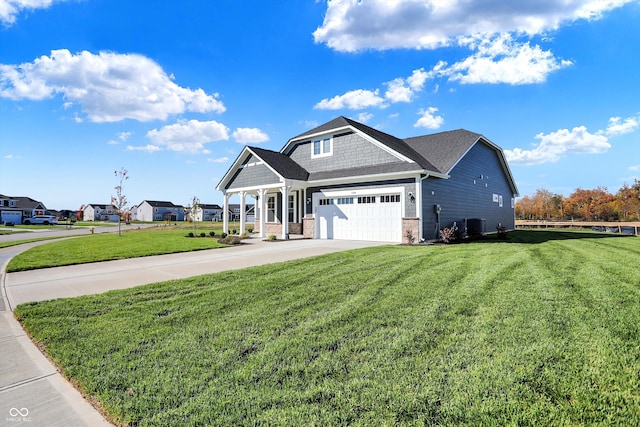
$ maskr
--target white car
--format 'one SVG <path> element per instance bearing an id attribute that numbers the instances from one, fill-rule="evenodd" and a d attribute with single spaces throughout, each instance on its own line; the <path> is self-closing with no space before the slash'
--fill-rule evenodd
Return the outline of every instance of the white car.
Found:
<path id="1" fill-rule="evenodd" d="M 54 224 L 58 224 L 58 218 L 52 215 L 37 215 L 30 218 L 26 218 L 23 220 L 23 224 L 28 225 L 36 224 L 49 225 Z"/>

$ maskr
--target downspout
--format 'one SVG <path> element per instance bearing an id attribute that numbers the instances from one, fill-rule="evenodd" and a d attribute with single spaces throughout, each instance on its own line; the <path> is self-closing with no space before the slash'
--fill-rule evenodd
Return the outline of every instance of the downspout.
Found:
<path id="1" fill-rule="evenodd" d="M 415 195 L 416 199 L 415 204 L 416 202 L 416 216 L 418 217 L 419 223 L 418 238 L 418 242 L 424 241 L 423 228 L 423 217 L 422 194 L 422 177 L 417 175 L 415 184 L 416 186 Z"/>

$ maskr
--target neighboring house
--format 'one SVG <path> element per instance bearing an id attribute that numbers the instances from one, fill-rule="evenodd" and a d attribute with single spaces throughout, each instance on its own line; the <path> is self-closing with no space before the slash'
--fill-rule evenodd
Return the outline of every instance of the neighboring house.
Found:
<path id="1" fill-rule="evenodd" d="M 344 117 L 339 117 L 289 140 L 279 152 L 246 146 L 216 188 L 223 192 L 225 210 L 232 195 L 240 195 L 241 205 L 247 195 L 257 197 L 255 227 L 262 235 L 275 234 L 287 239 L 289 234 L 302 234 L 306 237 L 325 239 L 344 239 L 401 242 L 439 239 L 439 230 L 454 224 L 472 234 L 496 231 L 498 226 L 515 229 L 514 205 L 518 190 L 502 150 L 482 135 L 464 130 L 457 130 L 410 138 L 401 139 Z"/>
<path id="2" fill-rule="evenodd" d="M 185 221 L 185 208 L 181 205 L 176 205 L 171 202 L 165 201 L 157 201 L 143 200 L 136 208 L 135 220 L 147 222 L 158 221 Z"/>
<path id="3" fill-rule="evenodd" d="M 228 204 L 228 220 L 232 222 L 239 222 L 241 219 L 241 204 Z M 255 215 L 255 206 L 252 204 L 245 204 L 245 210 L 246 214 L 245 218 L 247 223 L 253 223 Z M 222 209 L 221 214 L 222 219 L 223 213 L 224 209 Z"/>
<path id="4" fill-rule="evenodd" d="M 50 214 L 43 203 L 28 197 L 16 197 L 1 195 L 0 193 L 0 223 L 6 223 L 21 224 L 26 218 L 30 218 L 36 215 Z"/>
<path id="5" fill-rule="evenodd" d="M 221 221 L 222 209 L 219 205 L 215 204 L 199 204 L 194 216 L 192 220 L 197 222 L 208 221 Z"/>
<path id="6" fill-rule="evenodd" d="M 129 217 L 131 221 L 137 221 L 137 211 L 138 205 L 134 205 L 130 207 L 128 213 L 129 213 Z"/>
<path id="7" fill-rule="evenodd" d="M 89 204 L 84 206 L 83 211 L 83 221 L 106 221 L 117 222 L 119 218 L 118 209 L 114 205 L 108 204 Z"/>

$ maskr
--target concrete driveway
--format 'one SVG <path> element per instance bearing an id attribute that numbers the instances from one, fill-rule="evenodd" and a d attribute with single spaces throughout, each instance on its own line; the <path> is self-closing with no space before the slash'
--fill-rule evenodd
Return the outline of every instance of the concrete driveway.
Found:
<path id="1" fill-rule="evenodd" d="M 166 255 L 4 274 L 6 266 L 11 257 L 31 246 L 45 243 L 37 243 L 0 249 L 1 282 L 0 315 L 0 425 L 21 425 L 26 422 L 31 426 L 91 426 L 110 425 L 57 370 L 30 340 L 11 312 L 18 304 L 35 301 L 92 294 L 174 279 L 308 257 L 347 250 L 383 245 L 379 242 L 324 240 L 297 240 L 266 242 L 259 239 L 246 239 L 242 245 L 236 247 L 178 254 Z"/>

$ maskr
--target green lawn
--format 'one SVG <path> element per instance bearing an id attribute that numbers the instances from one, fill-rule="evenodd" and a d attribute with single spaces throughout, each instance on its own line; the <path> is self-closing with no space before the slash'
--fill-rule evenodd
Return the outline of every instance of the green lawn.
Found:
<path id="1" fill-rule="evenodd" d="M 20 305 L 15 314 L 33 337 L 86 394 L 98 400 L 111 419 L 121 425 L 337 425 L 640 425 L 640 238 L 565 231 L 515 231 L 506 242 L 495 240 L 448 246 L 392 246 L 372 248 L 146 286 L 89 297 Z"/>
<path id="2" fill-rule="evenodd" d="M 7 272 L 13 272 L 50 267 L 147 256 L 183 252 L 216 248 L 225 246 L 218 243 L 216 238 L 210 238 L 207 230 L 205 238 L 189 238 L 185 237 L 190 230 L 165 227 L 122 232 L 119 237 L 117 232 L 111 233 L 105 233 L 79 237 L 52 242 L 45 245 L 32 248 L 12 258 L 7 267 Z"/>

